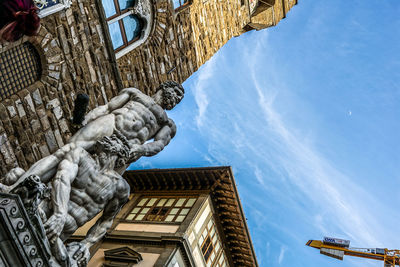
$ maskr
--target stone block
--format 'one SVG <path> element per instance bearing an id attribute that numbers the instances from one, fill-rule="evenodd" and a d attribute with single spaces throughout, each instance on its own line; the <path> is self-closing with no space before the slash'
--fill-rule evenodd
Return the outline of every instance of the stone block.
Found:
<path id="1" fill-rule="evenodd" d="M 0 151 L 5 161 L 5 164 L 8 165 L 12 165 L 16 162 L 16 158 L 14 154 L 13 150 L 6 134 L 4 134 L 4 133 L 0 135 Z"/>
<path id="2" fill-rule="evenodd" d="M 58 148 L 58 145 L 55 137 L 52 131 L 47 131 L 45 134 L 45 136 L 46 142 L 50 152 L 51 153 L 55 152 Z"/>
<path id="3" fill-rule="evenodd" d="M 43 145 L 39 146 L 39 149 L 41 157 L 42 158 L 47 156 L 50 155 L 49 149 L 48 149 L 47 145 Z"/>

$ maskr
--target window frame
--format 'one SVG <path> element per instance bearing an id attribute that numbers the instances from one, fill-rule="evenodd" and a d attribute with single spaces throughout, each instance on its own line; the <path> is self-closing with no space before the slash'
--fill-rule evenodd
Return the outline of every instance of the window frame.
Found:
<path id="1" fill-rule="evenodd" d="M 206 266 L 224 266 L 223 264 L 225 261 L 225 266 L 227 266 L 224 251 L 217 227 L 214 221 L 211 217 L 207 223 L 200 236 L 201 238 L 203 235 L 204 231 L 207 231 L 207 234 L 199 245 L 201 254 L 202 255 L 205 262 Z M 203 249 L 206 244 L 207 239 L 209 239 L 210 243 L 203 253 Z M 209 253 L 207 260 L 205 256 L 210 247 L 212 247 L 212 249 Z M 215 255 L 215 256 L 213 260 L 212 261 L 211 258 L 211 256 L 214 251 Z M 220 257 L 224 257 L 221 264 L 220 265 L 219 260 L 222 258 Z M 214 236 L 216 238 L 215 245 L 213 242 Z M 211 235 L 212 230 L 214 229 L 214 233 Z M 209 228 L 208 226 L 211 222 L 211 227 Z M 218 251 L 217 248 L 218 244 L 219 246 Z M 210 259 L 212 262 L 209 263 Z"/>
<path id="2" fill-rule="evenodd" d="M 112 41 L 111 34 L 110 33 L 110 38 L 112 46 L 114 53 L 116 53 L 131 45 L 135 42 L 140 39 L 140 34 L 130 41 L 127 40 L 127 36 L 124 24 L 123 23 L 123 18 L 124 18 L 130 15 L 134 15 L 138 17 L 134 12 L 133 8 L 131 7 L 121 11 L 118 0 L 113 0 L 114 5 L 116 13 L 110 17 L 106 17 L 106 14 L 104 13 L 107 26 L 109 31 L 109 25 L 115 22 L 118 22 L 120 31 L 122 37 L 123 43 L 124 44 L 119 47 L 114 49 Z M 102 0 L 100 0 L 102 7 L 105 13 L 104 6 L 102 3 Z M 138 18 L 139 22 L 139 24 L 141 24 L 140 18 Z"/>
<path id="3" fill-rule="evenodd" d="M 3 65 L 0 71 L 0 101 L 3 101 L 17 94 L 21 91 L 32 86 L 41 80 L 43 76 L 45 66 L 37 46 L 32 41 L 28 40 L 29 41 L 15 42 L 16 45 L 10 46 L 0 52 L 0 61 Z"/>
<path id="4" fill-rule="evenodd" d="M 135 202 L 131 209 L 125 214 L 124 218 L 124 222 L 131 223 L 152 223 L 157 224 L 161 223 L 164 224 L 168 224 L 179 225 L 184 222 L 187 217 L 190 213 L 192 209 L 195 205 L 199 198 L 199 195 L 141 195 Z M 167 202 L 163 202 L 162 206 L 157 206 L 161 199 L 174 199 L 171 205 L 167 207 L 169 211 L 162 215 L 157 214 L 164 208 L 167 208 L 163 205 Z M 156 208 L 160 208 L 160 211 L 154 216 L 161 216 L 158 221 L 155 219 L 149 220 L 149 217 L 154 215 L 150 213 Z M 179 207 L 174 205 L 181 199 L 185 199 L 183 203 Z M 195 199 L 191 206 L 186 206 L 186 205 L 190 199 Z M 147 206 L 151 199 L 157 199 L 151 206 Z M 170 221 L 166 221 L 166 218 L 170 215 L 174 215 L 173 219 Z M 140 214 L 144 214 L 143 218 L 139 220 L 134 219 Z M 188 209 L 188 212 L 184 215 L 180 215 L 183 209 Z M 185 216 L 181 221 L 177 221 L 178 216 Z M 144 199 L 148 199 L 140 206 L 138 204 Z M 150 208 L 145 213 L 141 213 L 141 211 L 146 208 Z M 178 209 L 175 214 L 169 214 L 174 209 Z M 132 219 L 127 219 L 131 214 L 135 214 Z M 140 209 L 135 213 L 132 211 L 137 208 Z"/>
<path id="5" fill-rule="evenodd" d="M 174 0 L 171 0 L 172 6 L 175 12 L 176 13 L 186 8 L 191 5 L 192 1 L 193 0 L 187 0 L 187 2 L 183 4 L 182 3 L 179 7 L 175 8 L 174 5 Z M 176 0 L 180 2 L 183 1 L 185 0 L 183 0 Z"/>
<path id="6" fill-rule="evenodd" d="M 212 238 L 210 235 L 210 232 L 207 231 L 208 233 L 201 246 L 201 251 L 205 261 L 206 261 L 207 264 L 209 260 L 210 260 L 212 252 L 215 250 L 215 246 L 213 245 Z M 206 245 L 208 239 L 209 241 L 209 243 L 207 247 L 203 253 L 203 249 Z M 208 252 L 208 256 L 206 259 L 206 255 Z M 211 251 L 209 251 L 209 250 L 211 246 Z"/>

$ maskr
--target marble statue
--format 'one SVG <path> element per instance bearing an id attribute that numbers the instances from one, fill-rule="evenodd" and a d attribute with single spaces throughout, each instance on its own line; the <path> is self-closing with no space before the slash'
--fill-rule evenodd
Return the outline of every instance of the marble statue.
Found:
<path id="1" fill-rule="evenodd" d="M 121 133 L 128 140 L 131 158 L 127 162 L 131 163 L 143 156 L 154 156 L 164 148 L 176 134 L 176 126 L 172 119 L 168 118 L 165 110 L 170 110 L 176 106 L 181 100 L 184 94 L 184 88 L 179 84 L 170 80 L 160 85 L 155 94 L 151 98 L 135 88 L 129 88 L 123 89 L 119 95 L 113 98 L 105 105 L 97 107 L 88 113 L 82 123 L 83 127 L 74 134 L 70 139 L 67 144 L 58 151 L 38 161 L 10 188 L 3 188 L 3 191 L 10 191 L 14 187 L 18 185 L 20 181 L 31 175 L 36 175 L 40 177 L 42 181 L 48 181 L 56 172 L 57 166 L 65 153 L 71 149 L 70 146 L 76 146 L 81 147 L 87 151 L 91 152 L 93 145 L 104 136 L 110 136 L 117 131 Z M 128 165 L 118 168 L 118 172 L 123 173 Z"/>
<path id="2" fill-rule="evenodd" d="M 184 90 L 182 86 L 174 82 L 166 82 L 160 86 L 155 95 L 150 97 L 134 88 L 126 88 L 117 96 L 111 99 L 109 103 L 99 107 L 89 112 L 82 123 L 83 127 L 72 136 L 68 143 L 51 155 L 38 161 L 26 172 L 19 168 L 10 171 L 1 182 L 5 185 L 0 188 L 3 192 L 15 191 L 27 177 L 37 177 L 50 188 L 51 197 L 43 200 L 39 205 L 38 212 L 44 224 L 44 229 L 51 246 L 52 254 L 61 266 L 85 266 L 90 258 L 89 249 L 92 245 L 102 238 L 122 206 L 128 200 L 129 192 L 129 186 L 121 175 L 128 165 L 143 156 L 153 156 L 162 150 L 176 134 L 176 127 L 173 121 L 169 119 L 164 109 L 170 110 L 183 99 Z M 103 214 L 89 231 L 85 239 L 81 242 L 74 242 L 65 246 L 63 242 L 74 233 L 76 229 L 92 219 L 103 210 Z"/>
<path id="3" fill-rule="evenodd" d="M 114 218 L 121 208 L 128 200 L 130 190 L 129 186 L 119 173 L 114 170 L 124 164 L 129 158 L 129 149 L 127 140 L 122 136 L 116 133 L 110 137 L 106 136 L 96 142 L 93 153 L 89 153 L 81 147 L 71 145 L 69 151 L 65 152 L 61 150 L 57 152 L 63 153 L 63 158 L 58 165 L 56 175 L 47 183 L 50 190 L 51 197 L 41 201 L 38 209 L 53 255 L 61 266 L 86 266 L 89 258 L 89 248 L 102 238 L 111 225 Z M 90 229 L 85 239 L 81 242 L 74 242 L 65 247 L 63 243 L 81 226 L 95 217 L 103 210 L 102 215 Z M 11 171 L 14 179 L 23 174 L 23 169 L 18 168 Z M 24 188 L 17 187 L 16 191 L 24 191 Z M 7 183 L 12 183 L 9 174 Z"/>

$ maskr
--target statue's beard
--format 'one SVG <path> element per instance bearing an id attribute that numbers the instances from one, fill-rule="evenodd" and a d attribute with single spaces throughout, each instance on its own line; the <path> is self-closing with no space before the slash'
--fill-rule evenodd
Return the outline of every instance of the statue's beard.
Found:
<path id="1" fill-rule="evenodd" d="M 174 94 L 169 91 L 165 90 L 163 92 L 163 107 L 164 105 L 165 109 L 170 110 L 177 104 L 177 100 Z"/>
<path id="2" fill-rule="evenodd" d="M 101 170 L 108 169 L 113 170 L 118 169 L 125 166 L 126 165 L 128 160 L 126 158 L 122 157 L 119 156 L 115 154 L 113 155 L 108 155 L 104 153 L 100 153 L 100 155 L 97 155 L 96 158 L 97 163 L 99 166 Z"/>

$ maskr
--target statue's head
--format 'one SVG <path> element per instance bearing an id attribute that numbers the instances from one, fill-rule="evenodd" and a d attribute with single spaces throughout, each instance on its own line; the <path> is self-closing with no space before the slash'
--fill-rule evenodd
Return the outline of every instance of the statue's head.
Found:
<path id="1" fill-rule="evenodd" d="M 157 88 L 156 93 L 153 97 L 155 100 L 163 109 L 170 110 L 176 106 L 182 99 L 184 96 L 184 89 L 182 85 L 176 82 L 172 81 L 167 81 L 163 83 Z"/>
<path id="2" fill-rule="evenodd" d="M 113 169 L 117 169 L 124 166 L 129 163 L 130 155 L 130 150 L 127 138 L 120 134 L 114 134 L 109 137 L 105 136 L 100 140 L 97 141 L 96 146 L 96 151 L 97 157 L 102 168 L 109 167 Z"/>

